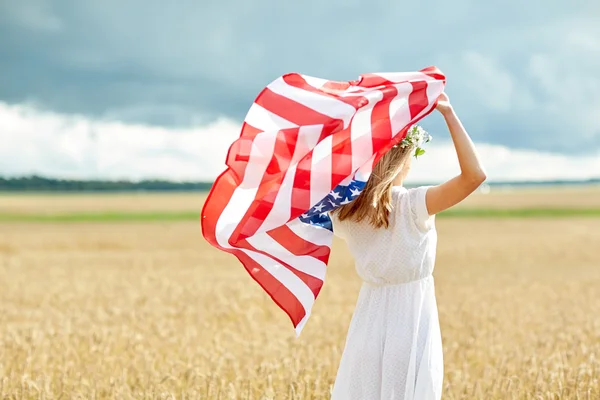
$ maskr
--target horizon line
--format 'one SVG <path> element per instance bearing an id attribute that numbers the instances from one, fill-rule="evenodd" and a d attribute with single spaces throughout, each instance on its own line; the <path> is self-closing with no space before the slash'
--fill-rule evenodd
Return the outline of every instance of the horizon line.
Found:
<path id="1" fill-rule="evenodd" d="M 215 180 L 177 180 L 162 178 L 152 178 L 150 177 L 137 180 L 128 178 L 93 178 L 89 179 L 46 176 L 37 174 L 14 176 L 4 176 L 0 174 L 0 181 L 13 181 L 39 179 L 39 180 L 78 183 L 127 183 L 135 185 L 146 183 L 165 183 L 175 185 L 213 185 Z M 584 179 L 570 179 L 566 178 L 548 179 L 499 180 L 490 180 L 486 181 L 481 185 L 513 185 L 536 184 L 573 184 L 600 183 L 600 176 L 597 177 Z M 433 185 L 438 184 L 431 181 L 421 181 L 423 182 L 407 183 L 406 186 L 410 186 Z"/>

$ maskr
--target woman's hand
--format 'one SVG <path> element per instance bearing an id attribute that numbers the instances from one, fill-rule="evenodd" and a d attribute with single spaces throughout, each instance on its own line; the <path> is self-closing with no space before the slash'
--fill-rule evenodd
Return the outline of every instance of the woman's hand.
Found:
<path id="1" fill-rule="evenodd" d="M 440 113 L 444 115 L 452 111 L 452 106 L 449 99 L 448 95 L 444 92 L 438 97 L 436 108 Z"/>

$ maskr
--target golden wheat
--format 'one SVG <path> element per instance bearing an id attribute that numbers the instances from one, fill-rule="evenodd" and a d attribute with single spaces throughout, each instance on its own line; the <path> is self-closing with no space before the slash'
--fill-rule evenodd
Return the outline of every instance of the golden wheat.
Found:
<path id="1" fill-rule="evenodd" d="M 206 196 L 201 193 L 156 193 L 150 194 L 142 192 L 138 193 L 110 193 L 52 194 L 40 195 L 0 193 L 0 213 L 33 214 L 47 214 L 125 211 L 161 212 L 176 211 L 199 211 Z M 600 204 L 600 185 L 583 186 L 535 188 L 492 188 L 492 192 L 485 194 L 478 192 L 473 194 L 457 207 L 470 208 L 545 208 L 598 208 Z"/>
<path id="2" fill-rule="evenodd" d="M 326 399 L 333 382 L 360 282 L 342 243 L 336 240 L 326 283 L 302 336 L 297 339 L 285 314 L 275 306 L 233 257 L 213 249 L 201 239 L 199 223 L 148 223 L 0 224 L 0 398 L 17 399 L 130 399 Z M 600 219 L 561 218 L 557 219 L 440 219 L 437 223 L 440 236 L 435 276 L 444 345 L 445 368 L 444 399 L 600 399 Z"/>

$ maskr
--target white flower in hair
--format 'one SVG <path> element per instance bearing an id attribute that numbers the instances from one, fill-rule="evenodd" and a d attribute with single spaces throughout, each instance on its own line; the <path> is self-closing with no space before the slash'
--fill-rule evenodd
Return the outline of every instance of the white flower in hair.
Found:
<path id="1" fill-rule="evenodd" d="M 431 139 L 431 135 L 420 126 L 414 125 L 409 128 L 404 139 L 400 142 L 399 146 L 403 148 L 408 147 L 415 147 L 415 152 L 414 156 L 417 157 L 424 154 L 425 150 L 421 147 L 424 143 L 428 143 Z"/>

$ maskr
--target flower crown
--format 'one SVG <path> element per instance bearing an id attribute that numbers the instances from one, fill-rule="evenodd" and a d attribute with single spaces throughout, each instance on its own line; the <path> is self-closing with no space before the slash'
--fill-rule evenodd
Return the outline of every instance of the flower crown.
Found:
<path id="1" fill-rule="evenodd" d="M 420 147 L 425 143 L 428 143 L 432 138 L 430 134 L 421 127 L 417 125 L 413 125 L 413 126 L 409 128 L 404 139 L 397 145 L 393 146 L 394 147 L 400 146 L 402 148 L 411 147 L 415 147 L 415 151 L 414 156 L 417 157 L 424 154 L 425 150 Z"/>

